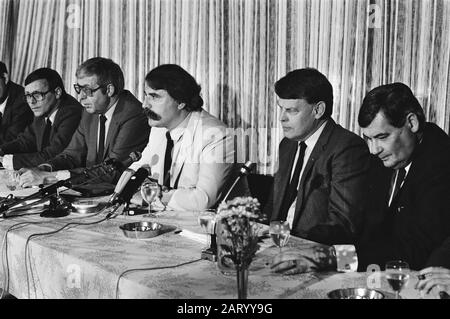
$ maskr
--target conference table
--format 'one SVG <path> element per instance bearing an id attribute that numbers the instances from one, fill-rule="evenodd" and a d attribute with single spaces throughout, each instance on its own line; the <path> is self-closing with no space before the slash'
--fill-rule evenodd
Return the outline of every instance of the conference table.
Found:
<path id="1" fill-rule="evenodd" d="M 199 212 L 164 211 L 155 217 L 123 215 L 104 221 L 105 213 L 93 214 L 72 213 L 66 217 L 56 218 L 44 218 L 36 214 L 0 219 L 0 233 L 2 240 L 2 262 L 0 283 L 9 293 L 18 298 L 142 298 L 199 299 L 204 298 L 237 299 L 236 279 L 234 275 L 221 273 L 215 262 L 199 258 L 205 245 L 206 235 L 198 221 Z M 270 268 L 271 259 L 280 251 L 269 238 L 264 240 L 250 267 L 248 282 L 248 299 L 272 299 L 327 298 L 327 293 L 335 289 L 357 287 L 371 287 L 383 292 L 388 299 L 392 294 L 382 273 L 333 272 L 284 275 L 272 272 Z M 164 225 L 170 230 L 156 237 L 145 239 L 127 238 L 119 227 L 124 224 L 139 221 L 155 221 Z M 416 281 L 414 274 L 402 294 L 402 298 L 420 298 L 419 293 L 413 288 Z M 303 239 L 291 236 L 288 247 L 309 243 Z M 50 234 L 68 223 L 82 223 L 86 225 L 71 225 L 56 233 Z"/>

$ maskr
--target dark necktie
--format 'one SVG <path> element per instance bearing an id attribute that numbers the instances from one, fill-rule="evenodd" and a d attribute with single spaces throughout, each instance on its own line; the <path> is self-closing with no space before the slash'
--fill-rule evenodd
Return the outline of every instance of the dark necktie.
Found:
<path id="1" fill-rule="evenodd" d="M 167 144 L 165 153 L 164 166 L 164 174 L 163 185 L 169 187 L 170 187 L 170 170 L 172 162 L 172 151 L 174 144 L 169 132 L 166 132 L 166 136 Z"/>
<path id="2" fill-rule="evenodd" d="M 303 164 L 304 156 L 307 145 L 302 141 L 299 145 L 299 155 L 297 161 L 292 178 L 288 186 L 283 198 L 282 204 L 280 210 L 279 220 L 283 221 L 286 219 L 289 209 L 296 198 L 298 193 L 298 187 L 300 174 Z"/>
<path id="3" fill-rule="evenodd" d="M 406 175 L 406 170 L 403 168 L 401 168 L 396 171 L 397 178 L 396 176 L 395 184 L 394 184 L 390 193 L 392 199 L 390 207 L 391 206 L 395 199 L 400 189 Z"/>
<path id="4" fill-rule="evenodd" d="M 47 118 L 43 135 L 42 142 L 42 149 L 50 145 L 50 135 L 51 133 L 52 123 L 49 118 L 48 120 Z"/>
<path id="5" fill-rule="evenodd" d="M 105 136 L 105 126 L 106 118 L 102 113 L 99 118 L 99 128 L 100 126 L 99 135 L 98 147 L 97 156 L 97 163 L 99 163 L 103 161 L 104 152 Z"/>

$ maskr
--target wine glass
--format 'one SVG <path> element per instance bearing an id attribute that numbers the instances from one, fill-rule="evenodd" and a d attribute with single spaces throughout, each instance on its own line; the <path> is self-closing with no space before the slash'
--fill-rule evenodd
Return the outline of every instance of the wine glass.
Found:
<path id="1" fill-rule="evenodd" d="M 160 192 L 160 187 L 157 182 L 153 182 L 149 181 L 151 182 L 147 182 L 141 186 L 141 195 L 144 200 L 148 205 L 148 217 L 152 217 L 151 204 L 156 197 L 157 196 L 159 196 Z"/>
<path id="2" fill-rule="evenodd" d="M 217 251 L 215 222 L 216 222 L 216 211 L 212 209 L 199 213 L 198 220 L 199 224 L 206 233 L 207 237 L 206 247 L 202 251 L 202 258 L 214 261 L 214 256 L 216 255 Z"/>
<path id="3" fill-rule="evenodd" d="M 279 247 L 280 249 L 280 254 L 282 251 L 282 247 L 284 247 L 287 243 L 289 239 L 290 235 L 290 226 L 288 221 L 271 221 L 269 229 L 269 233 L 275 245 Z"/>
<path id="4" fill-rule="evenodd" d="M 386 263 L 385 271 L 387 280 L 392 289 L 394 290 L 396 299 L 400 299 L 400 292 L 406 284 L 408 280 L 410 275 L 410 271 L 408 263 L 400 260 L 396 260 L 394 261 L 390 261 Z"/>

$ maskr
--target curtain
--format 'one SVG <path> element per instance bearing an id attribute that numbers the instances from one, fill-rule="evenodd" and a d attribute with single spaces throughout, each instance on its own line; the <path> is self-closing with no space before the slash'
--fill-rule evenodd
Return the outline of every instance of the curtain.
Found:
<path id="1" fill-rule="evenodd" d="M 48 66 L 60 72 L 69 92 L 74 94 L 75 71 L 79 64 L 90 57 L 101 56 L 111 58 L 121 66 L 124 72 L 127 88 L 142 101 L 145 74 L 161 63 L 177 63 L 193 75 L 202 87 L 205 109 L 225 122 L 236 136 L 237 158 L 241 163 L 248 159 L 258 164 L 258 172 L 265 174 L 274 174 L 282 132 L 279 128 L 279 116 L 273 84 L 290 70 L 305 67 L 315 67 L 328 77 L 334 88 L 333 118 L 344 127 L 359 134 L 357 115 L 364 95 L 371 89 L 381 84 L 400 81 L 410 86 L 424 108 L 427 118 L 448 131 L 450 112 L 450 0 L 186 0 L 0 0 L 0 58 L 12 62 L 11 79 L 21 83 L 29 72 L 39 67 Z"/>

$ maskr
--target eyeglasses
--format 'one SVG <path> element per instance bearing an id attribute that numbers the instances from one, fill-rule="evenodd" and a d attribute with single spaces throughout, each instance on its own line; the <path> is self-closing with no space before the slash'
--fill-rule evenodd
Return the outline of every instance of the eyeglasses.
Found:
<path id="1" fill-rule="evenodd" d="M 87 87 L 81 86 L 77 84 L 74 84 L 74 88 L 78 95 L 79 94 L 82 92 L 87 96 L 90 97 L 92 97 L 94 92 L 95 92 L 101 88 L 106 88 L 108 84 L 104 85 L 100 85 L 100 86 L 94 89 Z"/>
<path id="2" fill-rule="evenodd" d="M 34 101 L 34 102 L 38 101 L 42 101 L 49 92 L 53 91 L 53 89 L 51 89 L 45 92 L 33 92 L 29 94 L 24 94 L 24 99 L 26 102 L 30 102 Z"/>

